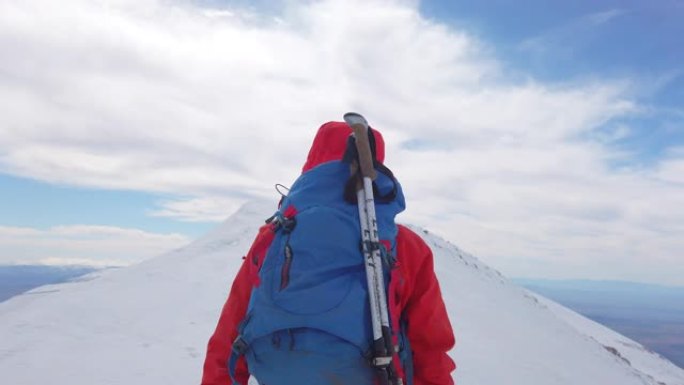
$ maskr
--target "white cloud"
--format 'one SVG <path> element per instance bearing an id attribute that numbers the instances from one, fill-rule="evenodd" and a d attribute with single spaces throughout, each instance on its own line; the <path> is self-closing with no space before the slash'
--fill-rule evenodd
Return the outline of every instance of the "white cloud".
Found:
<path id="1" fill-rule="evenodd" d="M 604 24 L 614 19 L 623 15 L 628 12 L 627 10 L 614 8 L 615 9 L 610 9 L 606 11 L 598 12 L 587 15 L 586 18 L 589 22 L 595 25 L 599 25 Z"/>
<path id="2" fill-rule="evenodd" d="M 66 184 L 172 193 L 189 198 L 165 203 L 152 214 L 189 220 L 218 220 L 249 197 L 274 197 L 273 183 L 290 184 L 299 172 L 316 128 L 326 120 L 339 120 L 348 109 L 364 113 L 385 135 L 388 146 L 387 162 L 401 179 L 409 199 L 406 218 L 436 229 L 510 275 L 585 276 L 592 274 L 639 278 L 640 272 L 650 269 L 655 258 L 661 266 L 644 279 L 684 283 L 675 275 L 684 244 L 676 235 L 683 215 L 682 186 L 667 181 L 678 176 L 676 161 L 657 170 L 616 170 L 607 165 L 627 155 L 611 149 L 610 142 L 630 133 L 621 127 L 608 134 L 598 129 L 616 119 L 641 112 L 633 97 L 637 91 L 630 82 L 595 79 L 551 85 L 532 80 L 522 82 L 505 79 L 505 63 L 492 54 L 491 48 L 466 33 L 421 17 L 416 1 L 327 1 L 292 3 L 276 16 L 263 17 L 237 9 L 208 10 L 190 4 L 144 0 L 47 2 L 7 0 L 0 4 L 0 50 L 4 53 L 0 68 L 0 171 Z M 620 13 L 595 14 L 594 22 L 607 22 Z"/>
<path id="3" fill-rule="evenodd" d="M 659 166 L 656 174 L 659 179 L 666 182 L 677 184 L 682 188 L 684 188 L 684 147 L 681 147 L 670 150 L 670 156 L 665 159 Z"/>
<path id="4" fill-rule="evenodd" d="M 529 54 L 538 55 L 547 55 L 556 59 L 560 57 L 569 61 L 574 56 L 577 49 L 586 45 L 593 40 L 596 36 L 597 31 L 605 25 L 630 12 L 629 10 L 621 9 L 609 9 L 609 10 L 586 14 L 567 20 L 556 25 L 536 36 L 531 37 L 524 40 L 519 44 L 519 49 Z"/>
<path id="5" fill-rule="evenodd" d="M 179 234 L 160 234 L 134 229 L 105 226 L 72 225 L 55 227 L 45 230 L 31 228 L 0 226 L 0 244 L 2 252 L 0 256 L 0 264 L 75 264 L 105 266 L 122 266 L 132 264 L 182 246 L 190 241 L 187 237 Z"/>
<path id="6" fill-rule="evenodd" d="M 593 13 L 586 16 L 586 19 L 590 22 L 595 25 L 599 25 L 604 24 L 618 17 L 623 15 L 629 11 L 622 9 L 610 9 L 610 10 Z"/>
<path id="7" fill-rule="evenodd" d="M 228 216 L 239 208 L 235 198 L 211 197 L 204 197 L 200 198 L 192 198 L 184 200 L 172 200 L 160 202 L 161 208 L 148 213 L 153 216 L 174 218 L 182 221 L 193 222 L 217 222 L 225 220 Z"/>

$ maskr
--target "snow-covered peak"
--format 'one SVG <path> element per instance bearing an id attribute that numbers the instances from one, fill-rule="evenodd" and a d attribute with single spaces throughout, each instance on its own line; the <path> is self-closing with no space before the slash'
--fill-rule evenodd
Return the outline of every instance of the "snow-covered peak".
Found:
<path id="1" fill-rule="evenodd" d="M 201 256 L 207 253 L 225 248 L 226 245 L 230 245 L 236 243 L 256 235 L 258 228 L 264 224 L 266 219 L 275 213 L 277 209 L 277 202 L 262 200 L 254 200 L 244 204 L 226 220 L 202 237 L 194 241 L 188 245 L 174 252 L 174 254 L 191 254 L 197 256 Z M 244 249 L 241 253 L 246 253 L 248 249 Z M 155 259 L 164 259 L 164 256 Z"/>
<path id="2" fill-rule="evenodd" d="M 99 273 L 79 282 L 42 287 L 0 304 L 0 369 L 3 384 L 20 385 L 51 384 L 55 385 L 132 384 L 158 385 L 199 383 L 206 343 L 215 325 L 234 276 L 259 227 L 277 208 L 274 202 L 254 202 L 246 205 L 210 233 L 187 246 L 134 266 Z M 414 228 L 434 250 L 435 267 L 457 338 L 457 346 L 451 353 L 459 366 L 454 376 L 458 384 L 561 385 L 664 385 L 684 385 L 684 371 L 632 341 L 562 307 L 512 284 L 500 274 L 450 243 L 422 229 Z"/>

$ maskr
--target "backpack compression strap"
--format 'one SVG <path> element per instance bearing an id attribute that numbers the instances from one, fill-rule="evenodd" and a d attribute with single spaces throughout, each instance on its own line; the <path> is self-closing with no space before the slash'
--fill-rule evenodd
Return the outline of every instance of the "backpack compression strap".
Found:
<path id="1" fill-rule="evenodd" d="M 246 384 L 240 384 L 236 379 L 236 371 L 238 362 L 241 357 L 243 357 L 249 348 L 249 343 L 244 339 L 242 335 L 242 331 L 246 322 L 247 322 L 248 318 L 245 318 L 238 327 L 238 335 L 231 346 L 231 350 L 228 362 L 228 369 L 229 375 L 231 379 L 231 383 L 235 385 L 248 385 Z"/>

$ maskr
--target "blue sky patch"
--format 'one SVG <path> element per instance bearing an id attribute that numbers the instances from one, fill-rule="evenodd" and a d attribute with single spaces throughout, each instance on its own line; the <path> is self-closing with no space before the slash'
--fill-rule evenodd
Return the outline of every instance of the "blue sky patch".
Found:
<path id="1" fill-rule="evenodd" d="M 29 179 L 0 174 L 0 226 L 17 227 L 29 227 L 43 230 L 54 226 L 65 225 L 100 225 L 127 228 L 132 227 L 150 232 L 161 233 L 179 233 L 194 237 L 201 235 L 213 227 L 215 223 L 183 222 L 168 218 L 151 216 L 146 214 L 157 206 L 159 202 L 173 197 L 134 191 L 119 191 L 83 188 L 50 184 Z"/>

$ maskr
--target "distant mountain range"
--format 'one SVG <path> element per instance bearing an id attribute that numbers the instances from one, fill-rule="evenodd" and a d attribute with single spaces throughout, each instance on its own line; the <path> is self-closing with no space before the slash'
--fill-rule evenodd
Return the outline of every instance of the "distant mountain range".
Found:
<path id="1" fill-rule="evenodd" d="M 75 266 L 55 266 L 33 265 L 0 265 L 0 302 L 4 301 L 14 296 L 28 291 L 39 286 L 58 283 L 65 282 L 97 270 L 91 267 Z"/>

